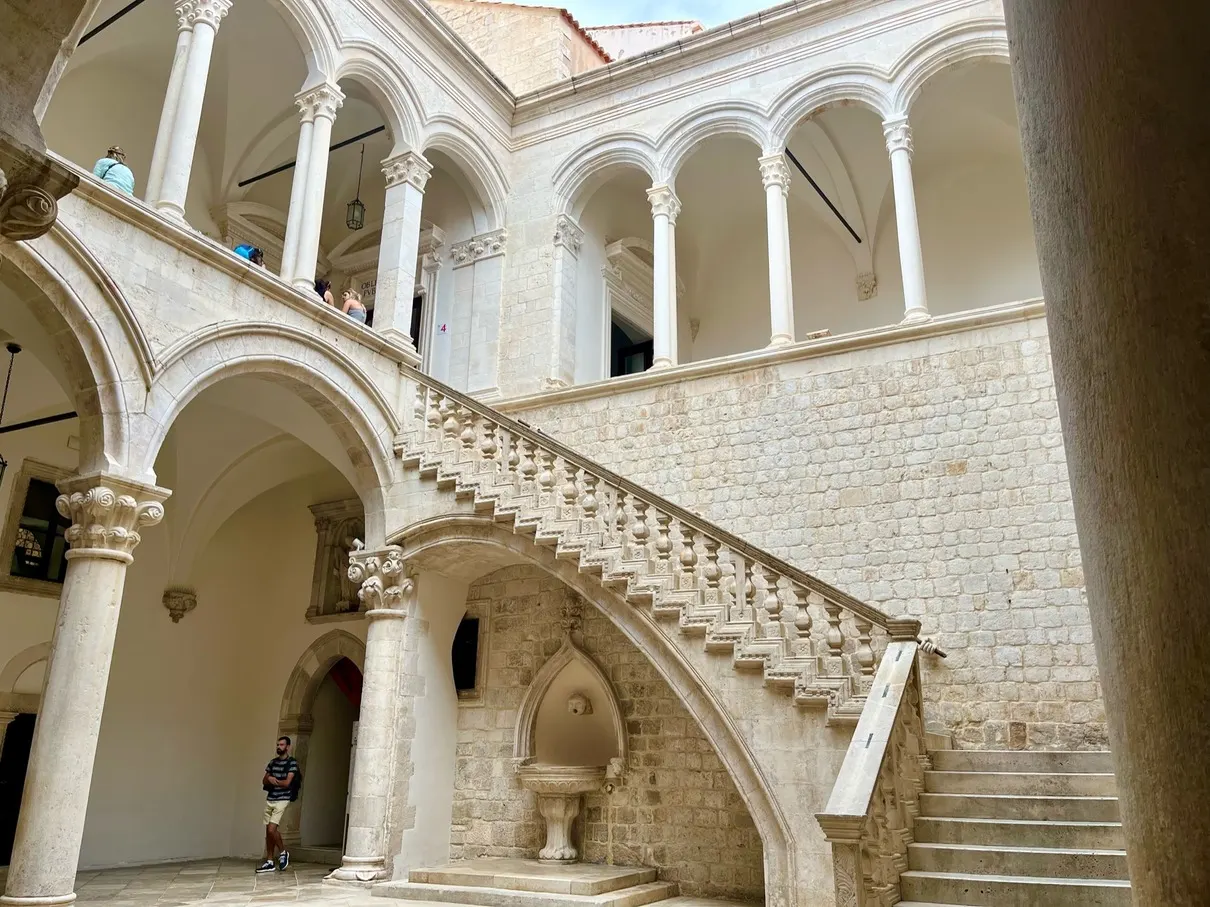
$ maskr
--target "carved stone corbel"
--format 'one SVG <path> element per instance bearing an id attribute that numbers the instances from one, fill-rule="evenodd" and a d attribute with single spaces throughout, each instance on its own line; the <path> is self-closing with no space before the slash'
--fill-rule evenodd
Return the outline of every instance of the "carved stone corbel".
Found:
<path id="1" fill-rule="evenodd" d="M 46 233 L 54 223 L 58 213 L 57 201 L 68 194 L 78 185 L 79 179 L 66 168 L 35 149 L 18 141 L 4 132 L 0 132 L 0 236 L 13 241 L 31 240 Z"/>

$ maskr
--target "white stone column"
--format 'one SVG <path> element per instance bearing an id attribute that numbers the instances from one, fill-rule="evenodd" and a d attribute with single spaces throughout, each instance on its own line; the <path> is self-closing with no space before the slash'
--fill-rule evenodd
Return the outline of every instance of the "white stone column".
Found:
<path id="1" fill-rule="evenodd" d="M 422 243 L 420 250 L 421 283 L 424 289 L 424 309 L 421 324 L 421 341 L 418 350 L 421 357 L 421 368 L 425 373 L 437 376 L 435 349 L 439 334 L 436 325 L 448 322 L 448 313 L 441 310 L 440 294 L 440 274 L 443 264 L 441 253 L 444 243 L 444 233 L 434 226 Z M 448 349 L 443 354 L 448 360 Z M 448 329 L 444 336 L 448 337 Z"/>
<path id="2" fill-rule="evenodd" d="M 214 41 L 221 21 L 230 8 L 232 0 L 192 0 L 184 16 L 192 26 L 192 34 L 181 78 L 177 107 L 171 126 L 163 167 L 162 182 L 156 195 L 155 208 L 168 216 L 183 220 L 188 189 L 199 129 Z"/>
<path id="3" fill-rule="evenodd" d="M 300 105 L 305 104 L 312 108 L 313 123 L 310 152 L 307 158 L 307 172 L 302 192 L 301 214 L 297 231 L 298 239 L 292 282 L 297 288 L 313 293 L 318 258 L 331 135 L 336 112 L 343 105 L 344 95 L 336 84 L 325 83 L 298 96 Z"/>
<path id="4" fill-rule="evenodd" d="M 299 139 L 292 179 L 291 190 L 283 248 L 283 253 L 279 276 L 284 280 L 292 282 L 296 267 L 299 237 L 302 221 L 307 178 L 313 138 L 315 109 L 308 101 L 309 93 L 295 98 L 301 115 Z"/>
<path id="5" fill-rule="evenodd" d="M 905 305 L 905 322 L 929 321 L 921 245 L 911 165 L 912 145 L 910 128 L 906 117 L 884 121 L 884 132 L 891 163 L 898 240 Z"/>
<path id="6" fill-rule="evenodd" d="M 568 387 L 574 383 L 577 321 L 577 299 L 578 255 L 584 239 L 584 232 L 575 221 L 565 215 L 557 217 L 554 238 L 554 265 L 551 328 L 552 333 L 550 371 L 543 379 L 544 390 Z"/>
<path id="7" fill-rule="evenodd" d="M 359 596 L 368 621 L 362 695 L 358 727 L 356 759 L 352 771 L 347 837 L 341 864 L 328 878 L 351 882 L 371 882 L 386 878 L 386 825 L 390 802 L 390 786 L 394 763 L 394 730 L 400 672 L 405 670 L 410 632 L 410 612 L 415 610 L 415 580 L 407 575 L 402 549 L 393 545 L 380 551 L 351 553 L 348 577 L 360 585 Z"/>
<path id="8" fill-rule="evenodd" d="M 771 330 L 770 347 L 793 343 L 795 338 L 788 223 L 787 200 L 790 183 L 790 172 L 783 154 L 777 153 L 759 158 L 759 165 L 766 194 Z"/>
<path id="9" fill-rule="evenodd" d="M 160 522 L 168 491 L 99 473 L 61 481 L 57 509 L 73 522 L 67 533 L 67 568 L 40 707 L 36 722 L 17 830 L 3 904 L 43 907 L 71 903 L 97 744 L 126 572 L 143 527 Z"/>
<path id="10" fill-rule="evenodd" d="M 193 22 L 188 14 L 192 6 L 192 0 L 183 0 L 176 5 L 178 21 L 177 41 L 159 124 L 150 168 L 147 179 L 144 198 L 148 204 L 155 204 L 161 189 L 168 148 L 180 101 L 181 90 L 193 31 Z"/>
<path id="11" fill-rule="evenodd" d="M 676 297 L 674 224 L 681 204 L 670 186 L 661 184 L 647 190 L 653 216 L 653 344 L 654 350 L 652 370 L 668 368 L 676 364 L 677 351 L 675 347 L 676 329 Z"/>
<path id="12" fill-rule="evenodd" d="M 410 335 L 412 307 L 416 283 L 424 190 L 432 170 L 431 164 L 419 153 L 408 151 L 383 161 L 383 167 L 386 183 L 383 226 L 381 236 L 374 308 L 374 329 L 401 342 L 410 350 L 416 351 L 416 339 Z"/>

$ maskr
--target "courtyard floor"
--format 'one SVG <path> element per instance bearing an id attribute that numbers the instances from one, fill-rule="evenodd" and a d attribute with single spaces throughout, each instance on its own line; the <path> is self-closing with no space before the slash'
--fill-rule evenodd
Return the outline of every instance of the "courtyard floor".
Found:
<path id="1" fill-rule="evenodd" d="M 330 866 L 304 863 L 292 864 L 286 872 L 258 875 L 254 873 L 255 861 L 226 859 L 99 870 L 86 870 L 78 873 L 76 885 L 77 907 L 239 907 L 285 902 L 328 907 L 459 907 L 455 905 L 402 900 L 372 896 L 368 890 L 322 884 L 322 879 L 331 870 Z M 681 896 L 659 902 L 659 907 L 731 907 L 727 902 Z M 0 892 L 7 873 L 7 867 L 0 867 Z"/>

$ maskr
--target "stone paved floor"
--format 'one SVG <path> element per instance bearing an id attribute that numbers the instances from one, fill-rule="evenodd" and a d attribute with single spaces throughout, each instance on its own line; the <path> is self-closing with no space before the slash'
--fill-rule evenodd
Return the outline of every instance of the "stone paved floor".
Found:
<path id="1" fill-rule="evenodd" d="M 460 907 L 448 903 L 443 905 L 371 896 L 369 890 L 320 884 L 331 867 L 304 863 L 293 864 L 285 873 L 254 874 L 254 861 L 231 859 L 215 860 L 112 869 L 80 871 L 77 877 L 77 907 L 244 907 L 289 902 L 310 907 Z M 684 897 L 658 902 L 659 907 L 731 907 L 728 902 Z M 0 892 L 7 872 L 6 867 L 0 867 Z"/>

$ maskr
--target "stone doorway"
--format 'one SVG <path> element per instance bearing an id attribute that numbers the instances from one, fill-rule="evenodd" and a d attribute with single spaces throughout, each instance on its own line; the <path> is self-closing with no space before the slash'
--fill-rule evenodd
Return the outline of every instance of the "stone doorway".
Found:
<path id="1" fill-rule="evenodd" d="M 35 714 L 18 714 L 8 725 L 7 729 L 0 741 L 0 865 L 8 865 L 15 836 L 35 724 Z"/>

